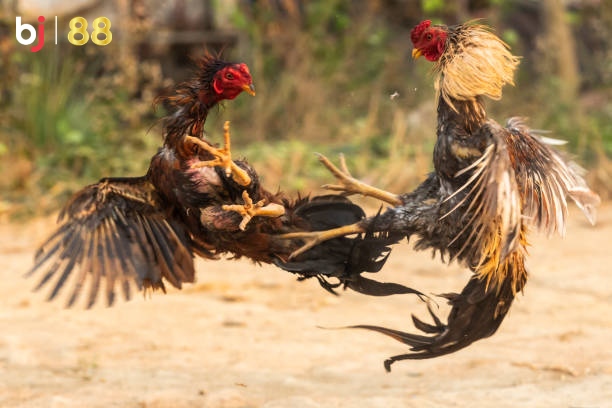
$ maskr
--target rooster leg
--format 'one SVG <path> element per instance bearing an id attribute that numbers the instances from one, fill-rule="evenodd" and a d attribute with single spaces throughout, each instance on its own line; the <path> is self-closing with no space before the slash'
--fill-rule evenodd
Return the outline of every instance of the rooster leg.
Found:
<path id="1" fill-rule="evenodd" d="M 293 259 L 299 255 L 319 244 L 328 240 L 353 234 L 358 234 L 366 232 L 363 226 L 359 223 L 357 223 L 322 231 L 300 232 L 288 233 L 279 235 L 279 238 L 286 239 L 302 239 L 306 243 L 289 255 L 289 260 Z"/>
<path id="2" fill-rule="evenodd" d="M 348 195 L 355 194 L 359 194 L 376 198 L 395 206 L 401 205 L 402 202 L 398 195 L 379 189 L 364 183 L 352 177 L 346 165 L 344 155 L 340 154 L 340 162 L 341 170 L 337 167 L 328 159 L 324 155 L 318 154 L 319 161 L 334 175 L 340 184 L 327 184 L 322 187 L 326 189 L 345 192 Z"/>
<path id="3" fill-rule="evenodd" d="M 226 211 L 233 211 L 239 213 L 243 218 L 239 226 L 240 230 L 244 231 L 247 225 L 253 217 L 257 216 L 272 217 L 277 217 L 283 215 L 285 211 L 284 207 L 274 202 L 264 206 L 264 199 L 254 204 L 246 189 L 242 194 L 245 205 L 223 205 L 222 209 Z"/>
<path id="4" fill-rule="evenodd" d="M 227 177 L 231 176 L 239 184 L 243 186 L 247 186 L 251 184 L 251 179 L 247 172 L 235 164 L 231 157 L 231 153 L 230 130 L 229 121 L 226 121 L 224 125 L 224 148 L 216 148 L 201 139 L 191 136 L 186 136 L 186 142 L 197 145 L 198 147 L 214 156 L 214 159 L 197 163 L 192 165 L 192 168 L 209 167 L 222 167 L 225 171 Z"/>

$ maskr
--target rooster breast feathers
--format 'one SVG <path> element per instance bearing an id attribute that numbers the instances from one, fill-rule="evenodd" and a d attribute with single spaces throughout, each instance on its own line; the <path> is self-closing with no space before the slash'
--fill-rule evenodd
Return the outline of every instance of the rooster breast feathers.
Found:
<path id="1" fill-rule="evenodd" d="M 154 187 L 146 177 L 132 178 L 108 178 L 83 189 L 72 198 L 60 213 L 58 221 L 60 226 L 42 245 L 35 255 L 35 263 L 28 275 L 40 270 L 44 273 L 37 289 L 55 278 L 55 284 L 48 300 L 55 298 L 71 276 L 75 274 L 72 292 L 68 300 L 68 307 L 75 302 L 88 276 L 91 284 L 87 301 L 88 308 L 94 305 L 102 280 L 105 280 L 106 303 L 110 305 L 115 301 L 115 286 L 120 287 L 126 299 L 131 298 L 130 287 L 134 282 L 139 289 L 164 289 L 164 279 L 180 289 L 182 282 L 194 282 L 194 266 L 192 252 L 192 243 L 183 225 L 168 217 L 161 206 L 158 195 Z"/>

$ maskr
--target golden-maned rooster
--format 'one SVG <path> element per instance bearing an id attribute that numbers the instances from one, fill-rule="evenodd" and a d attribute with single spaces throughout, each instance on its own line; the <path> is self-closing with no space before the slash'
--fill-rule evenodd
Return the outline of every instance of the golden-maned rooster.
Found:
<path id="1" fill-rule="evenodd" d="M 429 309 L 435 324 L 428 324 L 413 316 L 414 326 L 426 334 L 414 334 L 368 325 L 352 326 L 381 332 L 411 346 L 411 353 L 392 357 L 385 361 L 386 370 L 396 360 L 430 358 L 454 352 L 495 333 L 508 311 L 517 292 L 522 291 L 527 279 L 525 262 L 528 228 L 533 227 L 549 233 L 564 233 L 568 210 L 566 196 L 571 197 L 591 222 L 595 223 L 595 208 L 599 203 L 599 197 L 587 187 L 578 167 L 552 148 L 558 141 L 543 137 L 536 131 L 529 129 L 521 118 L 511 118 L 504 127 L 486 116 L 484 98 L 500 99 L 504 84 L 513 84 L 513 75 L 519 59 L 511 54 L 507 45 L 486 27 L 475 22 L 450 27 L 433 25 L 424 20 L 411 31 L 414 59 L 423 55 L 434 64 L 438 97 L 437 139 L 433 156 L 435 171 L 411 193 L 396 195 L 366 185 L 351 177 L 342 160 L 342 169 L 338 169 L 323 156 L 322 161 L 334 174 L 341 184 L 327 187 L 336 190 L 373 196 L 393 206 L 379 216 L 367 218 L 353 225 L 317 233 L 288 234 L 286 238 L 299 238 L 307 242 L 296 254 L 334 237 L 367 231 L 385 231 L 392 235 L 399 233 L 408 238 L 416 236 L 416 250 L 434 249 L 447 261 L 456 260 L 470 268 L 474 274 L 461 293 L 444 294 L 452 307 L 446 325 Z"/>
<path id="2" fill-rule="evenodd" d="M 194 282 L 194 254 L 213 260 L 226 253 L 236 257 L 246 256 L 256 262 L 283 263 L 299 245 L 278 237 L 281 233 L 327 229 L 356 222 L 366 216 L 360 208 L 341 196 L 328 196 L 290 200 L 262 188 L 254 169 L 243 160 L 234 162 L 231 158 L 229 124 L 225 125 L 225 147 L 217 149 L 204 139 L 203 126 L 210 109 L 223 100 L 233 99 L 242 92 L 255 93 L 248 67 L 244 64 L 229 63 L 207 55 L 198 61 L 198 69 L 193 79 L 178 86 L 174 95 L 162 99 L 173 112 L 163 120 L 164 145 L 152 159 L 147 174 L 141 177 L 106 178 L 77 192 L 60 212 L 58 228 L 42 245 L 35 256 L 35 263 L 29 274 L 43 273 L 38 288 L 52 283 L 49 299 L 55 298 L 63 287 L 72 286 L 66 305 L 74 305 L 86 282 L 90 282 L 86 303 L 89 308 L 94 304 L 103 282 L 107 305 L 113 304 L 118 288 L 129 300 L 133 283 L 140 289 L 164 289 L 164 280 L 179 289 L 183 282 Z M 339 238 L 284 265 L 302 278 L 316 277 L 327 290 L 334 290 L 327 278 L 357 275 L 355 290 L 374 293 L 380 288 L 397 287 L 396 292 L 405 293 L 399 285 L 376 283 L 360 277 L 359 272 L 380 269 L 388 250 L 380 237 L 371 245 L 367 242 L 374 234 L 368 234 L 356 239 Z"/>

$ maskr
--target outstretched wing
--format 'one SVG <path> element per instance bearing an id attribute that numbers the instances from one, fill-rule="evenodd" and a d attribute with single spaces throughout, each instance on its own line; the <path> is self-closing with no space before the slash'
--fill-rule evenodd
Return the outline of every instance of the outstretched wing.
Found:
<path id="1" fill-rule="evenodd" d="M 101 282 L 105 281 L 106 302 L 109 306 L 115 301 L 116 287 L 120 287 L 126 300 L 131 298 L 130 287 L 135 283 L 139 289 L 165 289 L 163 279 L 180 289 L 182 282 L 194 282 L 194 268 L 190 238 L 182 225 L 166 216 L 159 204 L 159 200 L 154 187 L 145 177 L 104 179 L 77 192 L 61 212 L 58 219 L 59 227 L 41 246 L 35 256 L 35 263 L 26 276 L 39 272 L 43 274 L 37 290 L 53 281 L 53 287 L 48 299 L 53 300 L 67 283 L 71 280 L 72 290 L 66 305 L 73 306 L 88 279 L 90 284 L 87 300 L 87 308 L 93 305 L 101 288 Z"/>
<path id="2" fill-rule="evenodd" d="M 485 262 L 494 267 L 508 255 L 520 247 L 520 232 L 523 225 L 531 225 L 549 234 L 557 232 L 564 235 L 568 211 L 567 196 L 572 198 L 591 223 L 595 222 L 596 208 L 600 201 L 599 196 L 589 189 L 577 165 L 565 158 L 550 146 L 556 141 L 539 136 L 537 131 L 529 129 L 520 118 L 511 118 L 505 128 L 490 119 L 479 130 L 484 138 L 491 141 L 481 157 L 472 164 L 459 172 L 456 176 L 469 175 L 466 183 L 446 200 L 459 201 L 443 218 L 461 206 L 468 217 L 464 227 L 455 239 L 466 243 L 456 256 L 461 256 L 468 248 L 482 255 L 476 270 L 481 275 L 488 275 L 488 269 L 479 267 Z M 474 241 L 481 245 L 473 245 Z M 472 255 L 465 258 L 472 259 Z"/>
<path id="3" fill-rule="evenodd" d="M 567 196 L 571 197 L 593 225 L 596 220 L 596 208 L 600 202 L 599 196 L 589 189 L 581 174 L 580 168 L 574 163 L 566 159 L 549 145 L 565 143 L 553 139 L 542 137 L 538 132 L 528 128 L 522 119 L 514 117 L 508 120 L 505 131 L 503 133 L 509 152 L 523 200 L 523 214 L 530 223 L 549 234 L 557 232 L 564 235 L 567 216 Z"/>

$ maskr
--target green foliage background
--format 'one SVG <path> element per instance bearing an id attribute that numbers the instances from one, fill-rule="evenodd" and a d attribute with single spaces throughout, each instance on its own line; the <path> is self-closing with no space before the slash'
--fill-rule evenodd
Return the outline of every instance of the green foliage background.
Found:
<path id="1" fill-rule="evenodd" d="M 487 104 L 493 117 L 502 122 L 510 116 L 529 116 L 532 127 L 551 130 L 552 136 L 570 141 L 569 149 L 590 172 L 589 181 L 604 197 L 612 193 L 612 52 L 610 48 L 612 11 L 602 5 L 563 9 L 567 24 L 574 38 L 579 87 L 570 101 L 559 98 L 567 81 L 556 74 L 552 53 L 556 47 L 544 29 L 527 39 L 517 23 L 530 15 L 521 2 L 504 0 L 459 2 L 431 0 L 405 2 L 383 1 L 316 0 L 301 2 L 287 1 L 240 2 L 240 7 L 224 10 L 226 2 L 209 2 L 217 10 L 230 15 L 229 26 L 240 40 L 239 46 L 224 50 L 225 58 L 247 61 L 255 80 L 257 97 L 242 95 L 209 117 L 206 128 L 212 140 L 219 142 L 223 120 L 231 120 L 235 154 L 246 156 L 261 174 L 267 188 L 308 192 L 331 180 L 312 154 L 317 151 L 332 157 L 343 152 L 354 175 L 382 187 L 399 192 L 413 188 L 431 168 L 431 153 L 435 139 L 435 103 L 429 63 L 410 59 L 409 30 L 424 17 L 448 25 L 481 16 L 511 45 L 515 53 L 524 57 L 515 88 L 506 88 L 503 100 Z M 1 15 L 0 24 L 3 28 L 0 88 L 0 216 L 16 217 L 54 211 L 76 190 L 105 176 L 134 176 L 143 174 L 162 139 L 157 119 L 166 112 L 153 110 L 152 99 L 183 77 L 163 69 L 165 60 L 138 56 L 138 43 L 122 43 L 101 47 L 46 47 L 38 54 L 29 53 L 14 40 L 14 15 Z M 594 28 L 604 30 L 593 39 L 584 32 Z"/>

